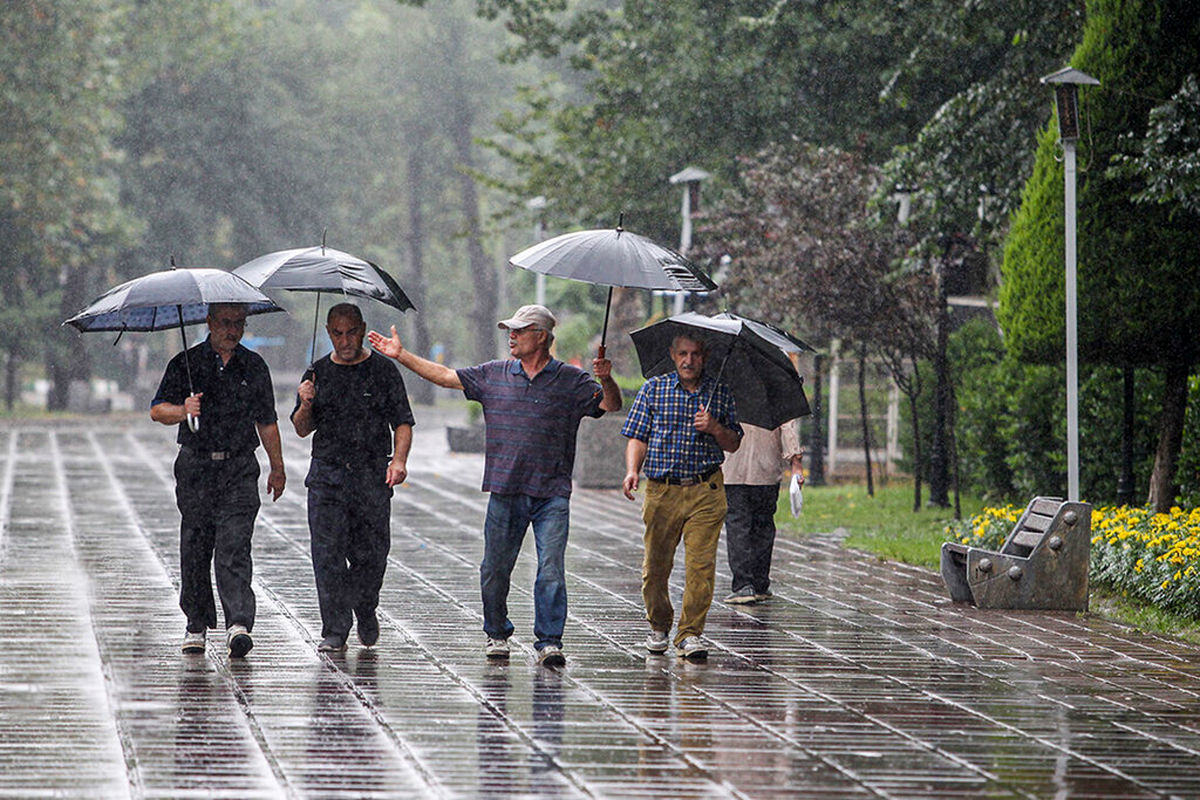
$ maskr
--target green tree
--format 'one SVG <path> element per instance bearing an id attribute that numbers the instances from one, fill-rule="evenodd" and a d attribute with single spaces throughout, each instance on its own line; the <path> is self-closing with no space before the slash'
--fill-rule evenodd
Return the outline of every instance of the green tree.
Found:
<path id="1" fill-rule="evenodd" d="M 1101 168 L 1115 158 L 1137 155 L 1136 139 L 1147 129 L 1151 109 L 1171 96 L 1200 63 L 1200 21 L 1190 3 L 1179 0 L 1096 0 L 1090 2 L 1083 40 L 1072 59 L 1073 66 L 1099 79 L 1101 85 L 1084 93 L 1085 134 L 1080 143 L 1082 163 L 1094 165 L 1082 173 L 1079 189 L 1079 346 L 1081 358 L 1098 364 L 1153 366 L 1164 374 L 1158 447 L 1148 500 L 1157 509 L 1166 510 L 1174 499 L 1173 478 L 1182 435 L 1188 375 L 1197 359 L 1195 331 L 1200 329 L 1200 287 L 1193 278 L 1200 270 L 1194 216 L 1176 213 L 1172 203 L 1140 206 L 1135 214 L 1132 200 L 1147 188 L 1142 180 Z M 1062 168 L 1056 159 L 1057 138 L 1052 125 L 1039 136 L 1035 166 L 1005 248 L 999 317 L 1009 346 L 1021 359 L 1051 363 L 1063 359 L 1064 312 Z"/>

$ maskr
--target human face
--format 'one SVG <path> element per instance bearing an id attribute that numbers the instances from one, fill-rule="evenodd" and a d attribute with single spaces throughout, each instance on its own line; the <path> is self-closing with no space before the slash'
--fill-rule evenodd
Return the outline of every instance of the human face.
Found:
<path id="1" fill-rule="evenodd" d="M 508 329 L 508 343 L 511 355 L 518 359 L 535 354 L 542 349 L 542 343 L 544 336 L 544 332 L 532 326 L 518 329 Z"/>
<path id="2" fill-rule="evenodd" d="M 352 318 L 343 316 L 335 316 L 328 323 L 326 327 L 333 349 L 333 360 L 337 363 L 354 363 L 360 360 L 364 351 L 362 346 L 366 331 L 365 323 L 358 322 Z"/>
<path id="3" fill-rule="evenodd" d="M 698 385 L 703 372 L 705 360 L 705 351 L 700 343 L 684 337 L 679 337 L 672 343 L 670 354 L 683 385 L 688 388 L 693 388 Z"/>
<path id="4" fill-rule="evenodd" d="M 207 319 L 212 347 L 226 359 L 230 357 L 243 336 L 245 328 L 246 312 L 244 308 L 230 307 L 219 307 L 214 310 L 210 310 Z"/>

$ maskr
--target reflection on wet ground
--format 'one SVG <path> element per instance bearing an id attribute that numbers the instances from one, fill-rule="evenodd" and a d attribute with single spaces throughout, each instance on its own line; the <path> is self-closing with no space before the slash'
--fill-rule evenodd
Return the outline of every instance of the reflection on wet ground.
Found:
<path id="1" fill-rule="evenodd" d="M 518 634 L 509 664 L 483 658 L 477 568 L 486 496 L 479 492 L 480 458 L 446 453 L 442 428 L 419 430 L 408 484 L 395 494 L 392 556 L 381 608 L 381 643 L 332 656 L 316 653 L 319 625 L 308 548 L 303 486 L 306 443 L 286 437 L 290 489 L 278 503 L 264 505 L 255 538 L 257 645 L 246 660 L 231 663 L 218 636 L 203 656 L 181 656 L 176 648 L 184 625 L 176 604 L 177 524 L 170 467 L 175 449 L 168 430 L 139 420 L 0 426 L 0 656 L 0 797 L 793 797 L 1200 797 L 1200 779 L 1189 765 L 1200 751 L 1200 649 L 1174 640 L 1132 632 L 1090 615 L 988 612 L 951 605 L 936 574 L 842 552 L 834 534 L 778 543 L 772 600 L 750 607 L 713 606 L 708 629 L 713 651 L 704 665 L 643 652 L 639 509 L 612 491 L 578 491 L 573 502 L 566 668 L 537 668 L 531 646 L 533 558 L 526 552 L 517 566 L 510 606 Z M 721 554 L 718 593 L 728 583 Z"/>

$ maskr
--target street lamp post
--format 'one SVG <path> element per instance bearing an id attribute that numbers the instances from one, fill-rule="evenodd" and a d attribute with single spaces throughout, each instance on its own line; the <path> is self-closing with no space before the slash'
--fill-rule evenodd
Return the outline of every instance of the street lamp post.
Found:
<path id="1" fill-rule="evenodd" d="M 681 214 L 682 220 L 679 253 L 686 256 L 691 246 L 692 234 L 692 215 L 700 210 L 700 182 L 712 176 L 705 171 L 698 168 L 690 166 L 668 178 L 671 184 L 684 184 L 681 207 Z M 674 314 L 682 313 L 685 292 L 676 292 L 674 299 Z"/>
<path id="2" fill-rule="evenodd" d="M 541 242 L 544 236 L 544 210 L 547 204 L 545 196 L 540 195 L 527 200 L 526 207 L 534 214 L 534 243 Z M 545 306 L 545 298 L 546 276 L 539 272 L 535 277 L 536 295 L 535 304 Z"/>
<path id="3" fill-rule="evenodd" d="M 1078 90 L 1079 85 L 1099 85 L 1098 80 L 1074 68 L 1067 67 L 1040 79 L 1042 83 L 1054 86 L 1060 140 L 1064 151 L 1065 251 L 1066 339 L 1068 501 L 1079 501 L 1077 322 L 1076 207 L 1076 143 L 1079 137 Z"/>

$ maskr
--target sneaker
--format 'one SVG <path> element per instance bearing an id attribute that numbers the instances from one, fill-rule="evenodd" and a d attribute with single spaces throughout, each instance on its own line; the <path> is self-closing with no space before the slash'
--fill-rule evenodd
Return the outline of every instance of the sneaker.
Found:
<path id="1" fill-rule="evenodd" d="M 369 647 L 374 646 L 378 640 L 380 631 L 378 619 L 374 610 L 366 614 L 358 616 L 357 631 L 358 637 L 360 641 L 364 646 Z"/>
<path id="2" fill-rule="evenodd" d="M 496 639 L 488 637 L 485 650 L 487 658 L 492 659 L 505 659 L 509 658 L 510 652 L 508 641 L 505 639 Z"/>
<path id="3" fill-rule="evenodd" d="M 206 644 L 206 632 L 203 630 L 196 632 L 190 631 L 186 631 L 181 647 L 182 653 L 189 654 L 201 654 L 205 652 Z"/>
<path id="4" fill-rule="evenodd" d="M 680 657 L 686 658 L 692 660 L 699 660 L 706 659 L 708 655 L 708 650 L 704 643 L 699 637 L 693 636 L 687 636 L 677 646 L 677 650 Z"/>
<path id="5" fill-rule="evenodd" d="M 346 637 L 332 634 L 323 638 L 317 648 L 318 652 L 324 652 L 329 653 L 346 651 Z"/>
<path id="6" fill-rule="evenodd" d="M 772 597 L 772 593 L 768 590 L 761 592 L 756 592 L 755 597 L 756 602 L 764 601 Z"/>
<path id="7" fill-rule="evenodd" d="M 547 645 L 538 652 L 538 664 L 542 666 L 551 667 L 557 667 L 565 665 L 565 657 L 560 647 L 553 645 Z"/>
<path id="8" fill-rule="evenodd" d="M 738 589 L 725 597 L 723 602 L 731 604 L 751 604 L 759 601 L 759 596 L 751 586 L 747 585 Z"/>
<path id="9" fill-rule="evenodd" d="M 253 647 L 253 642 L 245 626 L 236 624 L 231 626 L 227 630 L 227 643 L 229 656 L 235 658 L 240 658 L 245 656 Z"/>
<path id="10" fill-rule="evenodd" d="M 659 655 L 665 653 L 668 648 L 668 632 L 664 631 L 660 631 L 652 629 L 645 640 L 645 647 L 650 653 Z"/>

